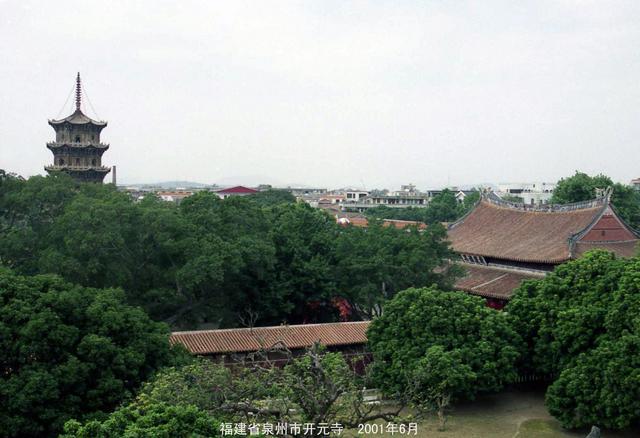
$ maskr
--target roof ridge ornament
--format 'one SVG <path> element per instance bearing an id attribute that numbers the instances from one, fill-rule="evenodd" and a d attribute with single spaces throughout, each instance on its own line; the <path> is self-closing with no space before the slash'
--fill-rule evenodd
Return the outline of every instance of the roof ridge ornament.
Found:
<path id="1" fill-rule="evenodd" d="M 483 199 L 489 203 L 501 207 L 524 211 L 541 212 L 560 212 L 580 210 L 601 207 L 610 203 L 611 190 L 609 188 L 605 191 L 603 196 L 598 196 L 594 199 L 566 204 L 545 204 L 533 205 L 508 201 L 503 199 L 493 191 L 488 192 Z"/>
<path id="2" fill-rule="evenodd" d="M 80 74 L 79 72 L 77 73 L 76 82 L 75 101 L 76 107 L 76 111 L 81 111 L 82 91 Z"/>

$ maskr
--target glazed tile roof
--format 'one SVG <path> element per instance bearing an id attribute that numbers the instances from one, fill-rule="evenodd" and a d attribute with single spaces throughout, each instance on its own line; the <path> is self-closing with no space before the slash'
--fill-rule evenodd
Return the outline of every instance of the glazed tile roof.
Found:
<path id="1" fill-rule="evenodd" d="M 238 353 L 256 351 L 270 348 L 281 343 L 290 349 L 307 348 L 317 341 L 326 346 L 341 346 L 363 344 L 367 342 L 366 334 L 370 321 L 348 322 L 265 327 L 212 330 L 173 332 L 170 338 L 172 344 L 181 343 L 193 354 L 207 354 Z"/>
<path id="2" fill-rule="evenodd" d="M 464 263 L 459 264 L 464 267 L 466 272 L 465 276 L 456 281 L 455 288 L 472 294 L 488 298 L 495 298 L 508 300 L 522 281 L 530 279 L 540 279 L 544 277 L 544 272 L 540 272 L 503 268 L 492 266 L 475 265 Z"/>
<path id="3" fill-rule="evenodd" d="M 595 202 L 586 207 L 572 209 L 543 211 L 536 209 L 528 209 L 502 205 L 483 199 L 469 214 L 449 227 L 448 235 L 452 245 L 452 249 L 458 253 L 483 256 L 523 262 L 560 263 L 571 258 L 569 239 L 589 226 L 603 213 L 604 206 Z"/>

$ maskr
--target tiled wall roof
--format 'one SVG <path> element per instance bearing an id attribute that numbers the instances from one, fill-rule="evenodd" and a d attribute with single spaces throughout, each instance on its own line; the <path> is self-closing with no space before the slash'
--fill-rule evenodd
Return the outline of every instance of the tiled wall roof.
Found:
<path id="1" fill-rule="evenodd" d="M 270 348 L 282 342 L 289 349 L 307 348 L 317 341 L 326 346 L 341 346 L 367 343 L 366 332 L 369 325 L 369 321 L 362 322 L 349 322 L 250 328 L 173 332 L 170 338 L 171 343 L 182 343 L 192 354 L 211 354 L 247 352 Z"/>

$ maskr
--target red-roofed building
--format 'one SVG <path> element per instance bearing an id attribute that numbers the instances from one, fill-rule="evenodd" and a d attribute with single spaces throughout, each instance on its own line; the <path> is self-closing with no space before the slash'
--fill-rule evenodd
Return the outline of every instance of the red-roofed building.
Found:
<path id="1" fill-rule="evenodd" d="M 236 186 L 214 191 L 218 196 L 223 199 L 230 196 L 244 196 L 254 194 L 260 192 L 254 189 L 243 186 Z"/>
<path id="2" fill-rule="evenodd" d="M 185 346 L 192 354 L 206 357 L 218 362 L 233 364 L 252 357 L 257 352 L 264 352 L 272 363 L 277 363 L 286 360 L 285 350 L 289 350 L 294 356 L 302 354 L 305 349 L 318 342 L 330 351 L 339 351 L 347 358 L 355 358 L 362 363 L 369 361 L 369 355 L 366 349 L 366 332 L 369 326 L 369 320 L 359 322 L 349 322 L 245 328 L 173 332 L 170 337 L 170 343 L 175 344 L 179 343 Z"/>
<path id="3" fill-rule="evenodd" d="M 461 265 L 466 268 L 466 276 L 455 283 L 458 289 L 487 298 L 492 306 L 501 307 L 509 300 L 513 292 L 523 280 L 541 278 L 559 264 L 579 257 L 586 251 L 599 248 L 610 251 L 621 257 L 631 257 L 638 251 L 640 235 L 622 221 L 610 204 L 611 191 L 607 191 L 604 196 L 591 201 L 566 205 L 531 206 L 506 202 L 493 194 L 484 194 L 475 208 L 458 221 L 449 226 L 448 235 L 453 250 L 459 254 Z"/>

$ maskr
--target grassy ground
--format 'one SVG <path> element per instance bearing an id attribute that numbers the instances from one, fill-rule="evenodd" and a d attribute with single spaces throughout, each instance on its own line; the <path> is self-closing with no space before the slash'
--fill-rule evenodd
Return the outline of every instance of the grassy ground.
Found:
<path id="1" fill-rule="evenodd" d="M 557 421 L 549 415 L 544 405 L 544 396 L 542 391 L 507 391 L 502 393 L 481 398 L 472 403 L 467 403 L 454 407 L 449 414 L 446 431 L 437 431 L 438 424 L 436 416 L 430 416 L 418 423 L 418 437 L 448 438 L 584 438 L 589 431 L 565 431 Z M 640 436 L 640 430 L 623 432 L 603 431 L 602 438 L 628 438 Z M 346 436 L 353 437 L 362 436 L 350 430 Z M 371 436 L 388 437 L 392 434 L 376 434 Z M 395 434 L 395 438 L 403 435 Z"/>

